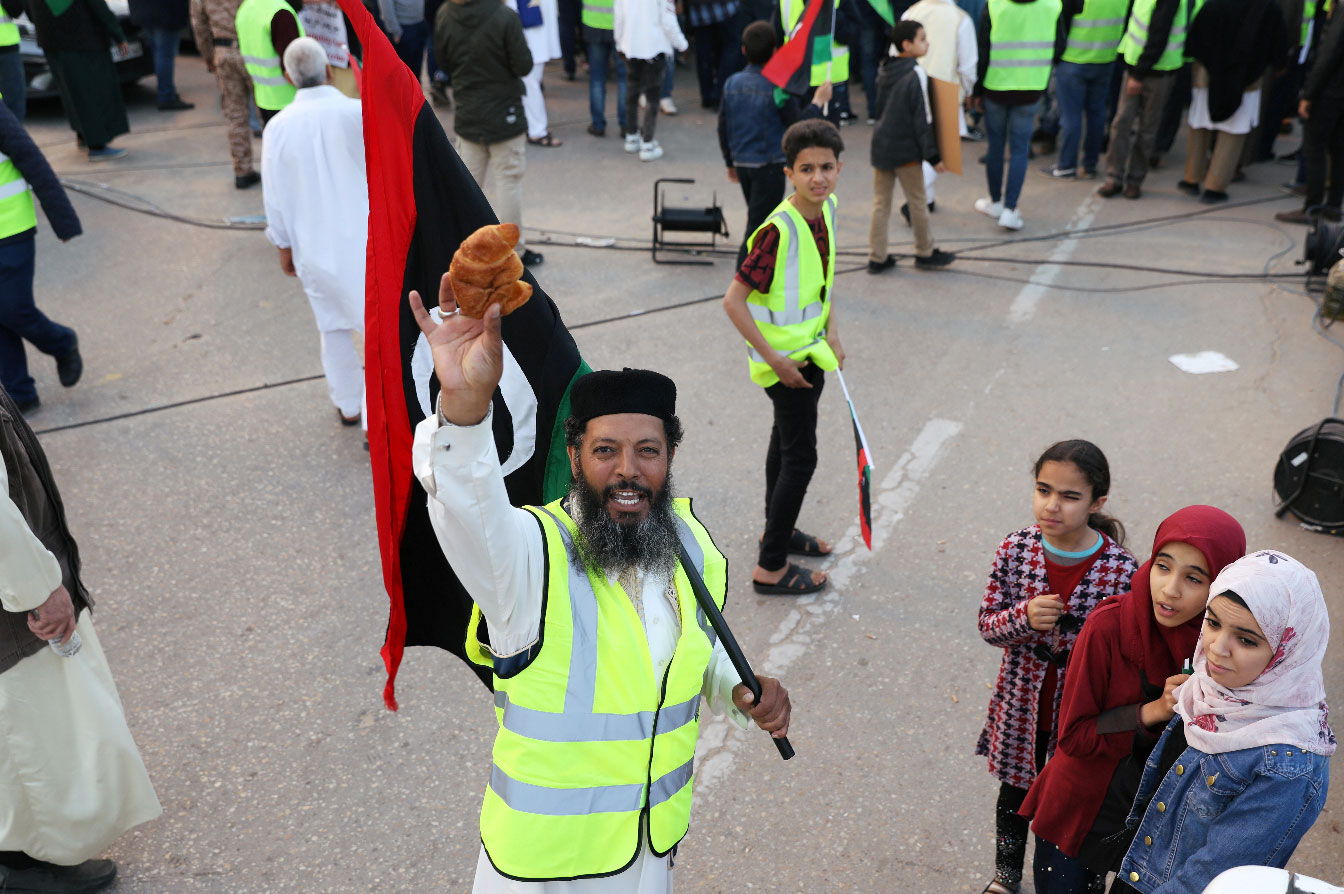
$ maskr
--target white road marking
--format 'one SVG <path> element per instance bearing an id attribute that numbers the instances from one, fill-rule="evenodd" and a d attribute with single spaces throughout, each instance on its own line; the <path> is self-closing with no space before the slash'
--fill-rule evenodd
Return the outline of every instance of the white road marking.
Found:
<path id="1" fill-rule="evenodd" d="M 1024 286 L 1013 301 L 1008 314 L 1008 324 L 1018 324 L 1030 320 L 1034 315 L 1037 305 L 1051 283 L 1062 273 L 1062 267 L 1056 262 L 1068 260 L 1077 249 L 1080 240 L 1071 237 L 1060 241 L 1050 255 L 1050 262 L 1039 265 L 1029 277 L 1033 282 Z M 1071 232 L 1080 232 L 1089 228 L 1100 209 L 1103 200 L 1094 192 L 1080 205 L 1066 229 Z"/>
<path id="2" fill-rule="evenodd" d="M 770 639 L 771 646 L 753 669 L 768 676 L 778 676 L 805 653 L 822 625 L 837 613 L 847 583 L 867 561 L 870 554 L 863 545 L 857 521 L 836 544 L 831 557 L 822 567 L 828 571 L 830 585 L 821 593 L 797 598 L 795 610 L 789 612 Z M 879 550 L 918 494 L 920 488 L 944 453 L 946 444 L 962 430 L 963 423 L 934 417 L 928 421 L 910 446 L 883 479 L 876 493 L 872 494 L 874 513 L 872 533 L 873 551 Z M 737 752 L 746 742 L 752 747 L 769 747 L 764 734 L 753 726 L 744 731 L 725 718 L 704 717 L 697 755 L 695 798 L 703 798 L 716 784 L 730 773 Z"/>
<path id="3" fill-rule="evenodd" d="M 1183 371 L 1192 374 L 1203 374 L 1236 371 L 1240 366 L 1233 360 L 1220 352 L 1209 350 L 1191 354 L 1177 354 L 1169 357 L 1169 361 Z"/>

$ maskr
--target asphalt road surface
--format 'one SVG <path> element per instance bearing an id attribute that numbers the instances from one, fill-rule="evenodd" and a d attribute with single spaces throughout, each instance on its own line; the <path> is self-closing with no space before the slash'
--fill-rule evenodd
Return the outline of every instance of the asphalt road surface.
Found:
<path id="1" fill-rule="evenodd" d="M 1271 220 L 1294 203 L 1277 189 L 1292 168 L 1255 165 L 1224 207 L 1207 208 L 1177 192 L 1184 138 L 1135 201 L 1096 199 L 1093 183 L 1051 183 L 1031 166 L 1020 207 L 1027 227 L 1011 235 L 970 208 L 984 190 L 978 144 L 967 144 L 966 177 L 940 177 L 932 228 L 941 248 L 966 252 L 947 272 L 915 272 L 908 259 L 880 278 L 863 273 L 871 197 L 867 126 L 845 127 L 834 307 L 848 357 L 845 373 L 873 449 L 874 550 L 858 540 L 853 435 L 834 376 L 821 402 L 820 461 L 799 525 L 837 543 L 828 591 L 808 599 L 757 597 L 748 584 L 760 528 L 768 402 L 747 378 L 741 342 L 717 304 L 731 277 L 731 253 L 705 266 L 655 266 L 646 251 L 655 177 L 696 178 L 667 188 L 670 205 L 723 204 L 737 245 L 746 207 L 722 168 L 711 112 L 700 110 L 691 70 L 678 71 L 679 116 L 657 120 L 666 158 L 647 165 L 621 151 L 610 89 L 611 136 L 587 136 L 587 83 L 565 81 L 554 66 L 545 85 L 558 149 L 528 149 L 524 225 L 546 262 L 536 271 L 594 367 L 652 366 L 676 378 L 687 436 L 675 462 L 676 480 L 731 561 L 728 619 L 759 670 L 781 677 L 793 696 L 795 761 L 783 764 L 762 733 L 704 723 L 692 827 L 677 856 L 678 891 L 979 892 L 992 873 L 994 782 L 973 750 L 1001 653 L 978 638 L 974 618 L 999 539 L 1031 521 L 1031 462 L 1057 438 L 1091 438 L 1110 456 L 1114 485 L 1110 504 L 1142 561 L 1158 521 L 1185 504 L 1210 502 L 1235 514 L 1253 547 L 1280 547 L 1317 570 L 1338 627 L 1344 627 L 1342 543 L 1273 516 L 1272 468 L 1290 436 L 1332 414 L 1344 351 L 1312 330 L 1315 303 L 1295 277 L 1304 231 Z M 37 300 L 51 316 L 78 329 L 86 368 L 77 388 L 62 390 L 46 357 L 32 360 L 44 406 L 31 419 L 51 457 L 98 605 L 95 619 L 165 815 L 115 842 L 121 893 L 467 891 L 478 852 L 477 817 L 495 723 L 487 693 L 451 655 L 410 649 L 399 678 L 400 712 L 383 709 L 380 649 L 388 610 L 377 554 L 368 460 L 358 430 L 340 427 L 324 390 L 313 318 L 298 282 L 282 275 L 275 251 L 255 228 L 209 228 L 127 209 L 124 204 L 217 223 L 261 214 L 260 190 L 235 191 L 215 85 L 197 58 L 180 59 L 177 80 L 194 111 L 158 113 L 149 81 L 128 93 L 133 132 L 115 142 L 131 152 L 113 164 L 89 165 L 55 104 L 35 104 L 28 124 L 73 193 L 86 235 L 62 246 L 43 224 L 38 239 Z M 1291 866 L 1337 883 L 1344 881 L 1344 788 L 1339 785 Z M 1235 371 L 1194 375 L 1168 358 L 1214 350 L 1236 362 Z M 1330 697 L 1344 701 L 1344 652 L 1336 641 L 1325 664 Z M 576 245 L 576 236 L 619 240 L 609 249 Z M 894 215 L 893 240 L 909 239 Z"/>

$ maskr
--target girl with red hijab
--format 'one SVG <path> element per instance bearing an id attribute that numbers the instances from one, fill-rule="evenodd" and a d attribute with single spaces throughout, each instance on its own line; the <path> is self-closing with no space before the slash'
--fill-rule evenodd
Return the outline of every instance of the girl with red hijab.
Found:
<path id="1" fill-rule="evenodd" d="M 1051 886 L 1048 894 L 1101 890 L 1105 873 L 1117 868 L 1129 841 L 1122 834 L 1145 759 L 1175 711 L 1174 691 L 1188 676 L 1180 671 L 1196 649 L 1211 582 L 1220 571 L 1245 553 L 1245 534 L 1236 519 L 1211 506 L 1189 506 L 1173 514 L 1158 527 L 1151 557 L 1133 577 L 1131 592 L 1107 599 L 1088 616 L 1070 658 L 1060 711 L 1058 748 L 1031 787 L 1020 814 L 1033 819 L 1032 832 L 1091 871 L 1072 874 L 1071 887 Z"/>

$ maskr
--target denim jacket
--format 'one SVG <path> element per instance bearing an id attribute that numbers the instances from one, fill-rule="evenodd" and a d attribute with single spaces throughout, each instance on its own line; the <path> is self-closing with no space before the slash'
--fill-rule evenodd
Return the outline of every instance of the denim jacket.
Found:
<path id="1" fill-rule="evenodd" d="M 1175 725 L 1184 721 L 1177 715 L 1147 759 L 1137 797 L 1126 824 L 1138 831 L 1123 861 L 1118 877 L 1145 894 L 1196 894 L 1225 869 L 1243 865 L 1261 865 L 1282 868 L 1321 811 L 1328 791 L 1329 758 L 1288 745 L 1272 745 L 1212 755 L 1188 746 L 1165 775 L 1161 775 L 1160 758 Z"/>
<path id="2" fill-rule="evenodd" d="M 786 160 L 782 148 L 784 125 L 783 117 L 775 101 L 775 86 L 762 75 L 760 66 L 748 65 L 741 71 L 731 76 L 725 84 L 722 97 L 722 120 L 724 128 L 725 153 L 731 166 L 756 167 L 772 163 L 782 163 Z"/>

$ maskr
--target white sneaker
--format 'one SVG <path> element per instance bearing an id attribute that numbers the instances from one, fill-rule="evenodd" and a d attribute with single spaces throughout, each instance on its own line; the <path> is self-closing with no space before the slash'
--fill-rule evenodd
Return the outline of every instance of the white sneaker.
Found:
<path id="1" fill-rule="evenodd" d="M 1023 221 L 1021 216 L 1017 209 L 1004 209 L 998 219 L 998 225 L 1003 228 L 1011 230 L 1020 230 L 1023 226 Z"/>
<path id="2" fill-rule="evenodd" d="M 645 162 L 660 159 L 663 155 L 663 151 L 657 140 L 646 142 L 639 144 L 639 156 L 640 160 Z"/>
<path id="3" fill-rule="evenodd" d="M 660 100 L 659 107 L 661 112 L 666 115 L 671 116 L 676 115 L 679 111 L 671 97 L 664 97 Z"/>
<path id="4" fill-rule="evenodd" d="M 639 152 L 641 148 L 641 140 L 640 136 L 637 132 L 624 136 L 624 152 L 631 153 Z"/>
<path id="5" fill-rule="evenodd" d="M 1001 202 L 993 202 L 988 197 L 975 200 L 974 205 L 974 209 L 994 219 L 999 218 L 1003 213 L 1003 207 Z"/>

